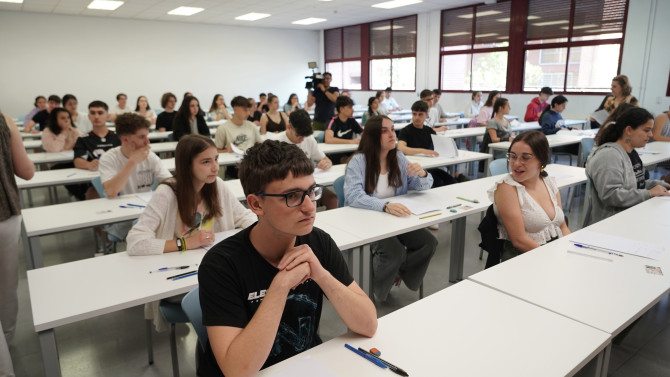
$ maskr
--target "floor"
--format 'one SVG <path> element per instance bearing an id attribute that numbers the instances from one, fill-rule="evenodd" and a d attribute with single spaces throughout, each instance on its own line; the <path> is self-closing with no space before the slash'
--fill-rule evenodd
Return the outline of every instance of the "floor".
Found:
<path id="1" fill-rule="evenodd" d="M 155 363 L 149 366 L 147 361 L 143 314 L 142 306 L 56 328 L 56 333 L 63 376 L 172 376 L 168 333 L 153 333 L 153 339 Z M 670 323 L 669 300 L 666 296 L 662 301 L 652 308 L 641 318 L 621 344 L 613 347 L 609 373 L 611 377 L 642 376 L 670 376 Z M 20 306 L 17 333 L 10 347 L 16 376 L 44 376 L 38 339 L 33 327 L 23 255 L 21 255 L 19 288 Z M 92 257 L 94 240 L 93 231 L 89 229 L 44 237 L 41 240 L 44 252 L 45 266 Z M 425 294 L 428 295 L 452 285 L 448 282 L 450 237 L 451 227 L 444 223 L 435 234 L 439 241 L 439 246 L 424 280 Z M 195 376 L 195 354 L 196 335 L 188 325 L 177 325 L 177 338 L 181 376 Z M 464 269 L 465 277 L 483 269 L 485 262 L 478 259 L 479 234 L 475 230 L 480 220 L 478 215 L 467 218 L 466 253 Z M 383 316 L 418 300 L 418 294 L 402 286 L 393 289 L 387 301 L 377 304 L 378 316 Z M 321 322 L 320 334 L 325 341 L 346 332 L 346 328 L 332 308 L 326 303 Z M 583 214 L 577 211 L 568 214 L 570 229 L 577 229 Z M 47 200 L 47 190 L 32 190 L 35 203 L 39 205 Z M 593 365 L 587 365 L 577 376 L 592 376 Z M 574 208 L 581 208 L 583 194 L 577 198 Z M 66 192 L 61 188 L 59 195 L 61 201 L 67 198 Z M 125 250 L 125 245 L 121 244 L 118 250 Z M 563 190 L 561 195 L 565 198 L 567 193 Z M 657 174 L 668 174 L 661 170 Z"/>

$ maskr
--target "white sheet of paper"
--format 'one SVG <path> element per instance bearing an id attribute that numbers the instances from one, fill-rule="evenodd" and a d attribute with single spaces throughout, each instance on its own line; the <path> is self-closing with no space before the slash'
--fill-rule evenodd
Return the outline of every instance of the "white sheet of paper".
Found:
<path id="1" fill-rule="evenodd" d="M 602 126 L 609 116 L 610 114 L 605 109 L 597 111 L 590 115 L 593 118 Z"/>
<path id="2" fill-rule="evenodd" d="M 439 153 L 439 157 L 448 158 L 454 158 L 458 156 L 458 153 L 454 142 L 452 138 L 441 136 L 435 135 L 431 135 L 432 140 L 435 151 Z"/>
<path id="3" fill-rule="evenodd" d="M 135 196 L 144 201 L 147 203 L 149 202 L 153 194 L 153 191 L 149 191 L 149 192 L 136 193 Z"/>
<path id="4" fill-rule="evenodd" d="M 648 150 L 645 148 L 636 148 L 637 153 L 640 155 L 649 154 L 653 155 L 658 154 L 662 153 L 661 152 Z"/>
<path id="5" fill-rule="evenodd" d="M 338 377 L 335 373 L 328 369 L 321 363 L 309 356 L 303 356 L 280 371 L 271 375 L 271 377 L 312 377 L 316 376 L 323 377 Z"/>
<path id="6" fill-rule="evenodd" d="M 329 169 L 328 170 L 324 170 L 319 168 L 315 168 L 313 175 L 316 178 L 327 178 L 333 176 L 337 176 L 342 175 L 338 172 L 336 172 Z"/>
<path id="7" fill-rule="evenodd" d="M 235 145 L 231 143 L 230 146 L 234 153 L 239 155 L 243 155 L 246 153 L 240 149 Z"/>
<path id="8" fill-rule="evenodd" d="M 224 232 L 215 233 L 215 239 L 212 243 L 205 245 L 202 246 L 203 249 L 208 250 L 215 245 L 229 237 L 239 232 L 242 229 L 232 229 L 234 230 L 222 231 Z"/>
<path id="9" fill-rule="evenodd" d="M 419 215 L 440 210 L 440 208 L 430 204 L 403 196 L 399 196 L 401 197 L 390 198 L 391 203 L 400 203 L 404 205 L 415 215 Z"/>
<path id="10" fill-rule="evenodd" d="M 74 159 L 74 151 L 72 150 L 68 151 L 66 151 L 58 152 L 62 155 L 66 157 L 70 157 L 70 158 Z"/>
<path id="11" fill-rule="evenodd" d="M 665 251 L 665 247 L 659 244 L 657 244 L 634 240 L 622 237 L 613 236 L 586 230 L 582 230 L 574 235 L 569 241 L 579 244 L 591 246 L 603 249 L 639 256 L 656 260 L 659 260 Z"/>

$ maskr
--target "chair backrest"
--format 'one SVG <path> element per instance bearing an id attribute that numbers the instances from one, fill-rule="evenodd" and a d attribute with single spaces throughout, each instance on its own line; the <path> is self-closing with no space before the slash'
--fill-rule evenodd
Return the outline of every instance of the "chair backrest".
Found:
<path id="1" fill-rule="evenodd" d="M 100 198 L 105 198 L 106 194 L 101 181 L 101 177 L 100 176 L 96 176 L 96 177 L 92 179 L 91 183 L 93 187 L 94 187 Z"/>
<path id="2" fill-rule="evenodd" d="M 198 340 L 203 350 L 207 347 L 208 337 L 206 329 L 202 322 L 202 311 L 200 306 L 199 291 L 199 287 L 196 287 L 185 296 L 182 300 L 182 308 L 188 319 L 194 328 L 198 337 Z"/>
<path id="3" fill-rule="evenodd" d="M 344 176 L 340 176 L 333 182 L 333 186 L 338 199 L 338 207 L 343 207 L 345 199 L 344 194 Z"/>
<path id="4" fill-rule="evenodd" d="M 586 161 L 592 150 L 594 146 L 595 142 L 595 138 L 585 138 L 587 137 L 583 138 L 582 137 L 581 144 L 583 166 L 587 165 L 586 164 Z"/>
<path id="5" fill-rule="evenodd" d="M 167 135 L 167 140 L 170 141 L 175 141 L 174 135 L 172 132 Z"/>
<path id="6" fill-rule="evenodd" d="M 324 141 L 325 135 L 325 131 L 319 131 L 317 130 L 316 132 L 315 130 L 313 135 L 318 143 L 323 143 Z"/>
<path id="7" fill-rule="evenodd" d="M 497 159 L 490 162 L 489 165 L 489 172 L 491 176 L 493 176 L 503 174 L 507 172 L 507 159 L 505 158 L 500 158 L 502 159 Z"/>

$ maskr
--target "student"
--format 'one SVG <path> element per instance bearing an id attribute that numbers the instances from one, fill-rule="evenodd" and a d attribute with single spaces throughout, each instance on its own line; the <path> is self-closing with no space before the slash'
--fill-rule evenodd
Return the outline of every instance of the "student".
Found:
<path id="1" fill-rule="evenodd" d="M 117 104 L 110 108 L 109 112 L 109 120 L 114 121 L 118 115 L 133 112 L 132 107 L 127 105 L 127 95 L 123 93 L 120 93 L 116 95 Z"/>
<path id="2" fill-rule="evenodd" d="M 440 121 L 444 121 L 447 117 L 448 119 L 448 114 L 446 113 L 442 107 L 439 102 L 442 93 L 440 89 L 435 89 L 431 92 L 433 92 L 433 106 L 436 110 Z M 458 118 L 458 116 L 455 117 Z"/>
<path id="3" fill-rule="evenodd" d="M 171 252 L 192 250 L 214 242 L 214 233 L 248 227 L 256 221 L 256 216 L 241 204 L 223 181 L 217 177 L 218 167 L 218 153 L 211 139 L 201 135 L 186 135 L 178 142 L 175 154 L 175 176 L 164 181 L 159 184 L 142 214 L 127 236 L 128 254 L 132 256 L 141 255 L 158 255 Z M 168 328 L 159 310 L 158 302 L 145 305 L 145 319 L 154 319 L 154 325 L 159 332 Z"/>
<path id="4" fill-rule="evenodd" d="M 363 129 L 353 117 L 353 102 L 349 97 L 341 96 L 337 98 L 336 107 L 338 113 L 337 117 L 333 117 L 325 133 L 324 141 L 328 144 L 358 144 L 360 141 L 360 137 L 353 137 L 357 134 L 363 134 Z"/>
<path id="5" fill-rule="evenodd" d="M 74 149 L 74 166 L 79 169 L 98 170 L 99 164 L 99 158 L 108 150 L 117 146 L 121 145 L 121 141 L 113 131 L 108 130 L 106 123 L 108 116 L 107 111 L 108 107 L 103 101 L 94 101 L 89 104 L 89 118 L 94 128 L 85 136 L 79 138 L 75 144 Z"/>
<path id="6" fill-rule="evenodd" d="M 653 141 L 670 141 L 670 110 L 663 113 L 659 114 L 656 118 L 654 122 L 653 131 Z"/>
<path id="7" fill-rule="evenodd" d="M 259 102 L 257 103 L 257 107 L 260 112 L 262 113 L 266 112 L 268 109 L 267 101 L 267 97 L 266 93 L 260 93 L 259 96 Z"/>
<path id="8" fill-rule="evenodd" d="M 506 98 L 498 98 L 495 102 L 494 106 L 493 117 L 489 120 L 480 151 L 483 153 L 488 153 L 488 145 L 491 143 L 495 143 L 503 141 L 510 141 L 514 139 L 511 132 L 511 126 L 509 121 L 503 116 L 508 115 L 511 109 L 509 102 Z"/>
<path id="9" fill-rule="evenodd" d="M 305 153 L 308 158 L 316 164 L 316 168 L 323 170 L 329 170 L 332 166 L 332 162 L 318 147 L 316 139 L 312 136 L 313 132 L 309 115 L 305 110 L 296 110 L 291 113 L 287 127 L 285 131 L 279 133 L 276 140 L 285 142 L 291 144 L 295 144 Z M 327 210 L 337 208 L 338 204 L 338 197 L 331 191 L 324 188 L 321 201 Z"/>
<path id="10" fill-rule="evenodd" d="M 493 110 L 493 106 L 496 100 L 501 97 L 501 92 L 494 90 L 489 93 L 486 101 L 482 107 L 477 117 L 472 119 L 471 123 L 476 122 L 476 126 L 485 127 L 488 125 L 488 121 L 492 118 Z M 472 127 L 469 123 L 468 127 Z"/>
<path id="11" fill-rule="evenodd" d="M 216 131 L 215 139 L 215 143 L 220 152 L 233 152 L 231 144 L 236 146 L 240 150 L 245 151 L 253 145 L 262 141 L 255 124 L 247 120 L 251 104 L 245 97 L 237 96 L 231 101 L 234 111 L 232 119 L 219 126 Z"/>
<path id="12" fill-rule="evenodd" d="M 162 95 L 161 100 L 161 105 L 164 110 L 157 116 L 156 123 L 156 127 L 158 131 L 162 132 L 169 131 L 173 131 L 173 126 L 174 120 L 176 113 L 175 108 L 177 99 L 175 95 L 171 92 L 167 92 Z"/>
<path id="13" fill-rule="evenodd" d="M 179 141 L 184 135 L 193 134 L 199 134 L 208 137 L 210 136 L 210 131 L 202 114 L 204 112 L 200 109 L 198 98 L 191 96 L 187 96 L 183 101 L 174 119 L 173 128 L 173 137 L 175 141 Z"/>
<path id="14" fill-rule="evenodd" d="M 78 100 L 73 94 L 67 94 L 63 96 L 62 104 L 64 108 L 69 111 L 71 116 L 72 122 L 82 133 L 86 134 L 92 130 L 92 125 L 87 113 L 77 111 L 78 104 Z"/>
<path id="15" fill-rule="evenodd" d="M 368 120 L 366 128 L 357 152 L 351 159 L 346 170 L 344 189 L 345 195 L 345 205 L 389 213 L 395 216 L 407 216 L 412 213 L 403 204 L 391 202 L 387 198 L 405 194 L 410 190 L 425 190 L 430 188 L 433 182 L 433 177 L 417 163 L 410 163 L 404 155 L 396 147 L 396 139 L 392 121 L 386 116 L 376 116 Z M 373 252 L 373 277 L 375 297 L 382 301 L 386 300 L 392 286 L 404 281 L 409 289 L 418 291 L 437 244 L 437 239 L 427 230 L 423 228 L 372 243 L 370 248 Z"/>
<path id="16" fill-rule="evenodd" d="M 355 333 L 370 337 L 377 331 L 376 311 L 374 305 L 352 278 L 337 246 L 328 234 L 313 226 L 316 213 L 315 201 L 320 197 L 322 188 L 314 183 L 312 163 L 297 146 L 272 140 L 267 140 L 250 148 L 241 163 L 240 177 L 249 208 L 258 216 L 258 222 L 218 244 L 207 252 L 199 268 L 200 302 L 209 341 L 204 357 L 200 361 L 199 374 L 209 376 L 228 376 L 249 375 L 322 343 L 318 333 L 323 297 L 327 297 L 348 328 Z"/>
<path id="17" fill-rule="evenodd" d="M 306 107 L 314 105 L 315 107 L 314 111 L 313 126 L 314 130 L 326 130 L 326 123 L 335 115 L 336 101 L 339 96 L 339 89 L 336 87 L 331 87 L 332 75 L 328 72 L 324 72 L 323 77 L 323 81 L 316 86 L 313 90 L 308 89 L 308 99 L 306 105 Z"/>
<path id="18" fill-rule="evenodd" d="M 391 96 L 392 92 L 392 88 L 391 87 L 387 87 L 384 91 L 384 98 L 382 103 L 382 107 L 383 107 L 386 114 L 389 114 L 393 112 L 401 110 L 401 109 L 396 100 L 392 97 Z"/>
<path id="19" fill-rule="evenodd" d="M 508 165 L 510 173 L 495 182 L 494 186 L 487 191 L 490 199 L 494 203 L 493 208 L 498 221 L 499 238 L 504 240 L 502 259 L 504 261 L 536 248 L 546 243 L 570 234 L 561 205 L 560 193 L 554 178 L 549 176 L 544 169 L 549 162 L 550 152 L 546 136 L 539 131 L 528 131 L 522 133 L 513 140 L 507 154 Z"/>
<path id="20" fill-rule="evenodd" d="M 289 115 L 294 111 L 302 109 L 300 105 L 298 97 L 296 93 L 291 93 L 287 102 L 283 107 L 283 111 L 288 115 Z"/>
<path id="21" fill-rule="evenodd" d="M 545 107 L 539 118 L 539 123 L 542 128 L 541 131 L 546 135 L 551 135 L 556 133 L 563 128 L 572 129 L 572 128 L 566 126 L 561 114 L 565 110 L 568 101 L 566 97 L 562 95 L 558 95 L 552 99 L 550 106 Z"/>
<path id="22" fill-rule="evenodd" d="M 587 226 L 606 218 L 655 196 L 668 196 L 668 184 L 662 181 L 654 180 L 645 180 L 645 169 L 635 148 L 641 148 L 645 146 L 648 140 L 652 135 L 653 116 L 645 109 L 636 107 L 625 111 L 614 124 L 603 127 L 600 132 L 599 142 L 589 155 L 586 167 L 587 177 L 592 181 L 589 206 L 586 213 L 583 226 Z"/>
<path id="23" fill-rule="evenodd" d="M 427 105 L 428 109 L 428 116 L 426 119 L 426 124 L 429 128 L 433 128 L 437 132 L 442 132 L 447 130 L 448 128 L 444 126 L 435 127 L 435 125 L 439 120 L 439 113 L 438 109 L 434 107 L 434 96 L 433 91 L 426 89 L 420 93 L 420 99 Z"/>
<path id="24" fill-rule="evenodd" d="M 268 102 L 269 110 L 263 114 L 260 120 L 260 134 L 264 136 L 267 132 L 274 133 L 278 133 L 286 130 L 286 125 L 288 122 L 288 118 L 286 114 L 278 111 L 279 109 L 279 102 L 277 96 L 271 93 L 268 97 Z"/>
<path id="25" fill-rule="evenodd" d="M 380 113 L 377 115 L 388 115 L 388 113 L 384 107 L 383 104 L 385 97 L 384 91 L 378 91 L 377 90 L 376 95 L 377 100 L 378 98 L 379 106 L 377 110 Z"/>
<path id="26" fill-rule="evenodd" d="M 28 180 L 32 179 L 35 170 L 34 165 L 27 155 L 19 130 L 10 117 L 0 113 L 0 191 L 3 197 L 0 201 L 0 238 L 2 242 L 0 249 L 0 376 L 14 376 L 14 372 L 11 358 L 7 344 L 13 339 L 16 327 L 18 311 L 18 284 L 19 268 L 18 264 L 22 217 L 19 197 L 20 193 L 16 183 L 15 176 Z"/>
<path id="27" fill-rule="evenodd" d="M 435 151 L 431 135 L 437 134 L 434 129 L 424 125 L 427 116 L 428 106 L 424 101 L 417 101 L 411 106 L 412 114 L 412 123 L 401 129 L 398 138 L 398 150 L 407 156 L 420 154 L 437 157 L 439 153 Z M 447 171 L 441 168 L 426 169 L 433 178 L 433 183 L 431 187 L 438 187 L 468 180 L 466 176 L 456 172 L 456 179 L 450 175 Z"/>
<path id="28" fill-rule="evenodd" d="M 262 114 L 257 108 L 257 104 L 253 98 L 249 97 L 248 99 L 251 106 L 249 110 L 249 114 L 250 114 L 247 119 L 249 121 L 253 123 L 257 126 L 260 126 L 260 120 L 262 116 Z"/>
<path id="29" fill-rule="evenodd" d="M 604 109 L 610 113 L 622 103 L 629 103 L 638 106 L 638 101 L 635 97 L 631 95 L 632 88 L 626 75 L 617 75 L 612 79 L 611 88 L 612 96 L 608 98 L 603 106 Z"/>
<path id="30" fill-rule="evenodd" d="M 40 95 L 35 98 L 34 107 L 23 119 L 23 123 L 26 124 L 32 120 L 33 116 L 39 112 L 39 111 L 46 110 L 47 106 L 47 101 L 45 97 Z"/>
<path id="31" fill-rule="evenodd" d="M 538 97 L 533 98 L 529 104 L 528 104 L 524 119 L 525 122 L 529 122 L 538 121 L 541 113 L 548 105 L 547 101 L 550 96 L 553 95 L 553 90 L 548 87 L 542 87 Z"/>
<path id="32" fill-rule="evenodd" d="M 212 121 L 229 120 L 232 118 L 229 113 L 226 106 L 223 95 L 221 94 L 215 94 L 211 105 L 209 111 L 208 116 Z"/>
<path id="33" fill-rule="evenodd" d="M 39 131 L 45 129 L 48 125 L 50 111 L 61 106 L 61 98 L 56 95 L 50 95 L 48 99 L 48 107 L 45 109 L 38 112 L 34 115 L 30 121 L 24 122 L 23 132 L 28 133 L 39 133 Z"/>
<path id="34" fill-rule="evenodd" d="M 157 155 L 151 151 L 150 144 L 148 137 L 150 124 L 146 118 L 138 114 L 126 113 L 118 116 L 115 122 L 117 134 L 121 141 L 121 145 L 109 150 L 100 158 L 99 167 L 100 177 L 107 198 L 113 198 L 119 195 L 123 195 L 150 191 L 155 180 L 160 182 L 173 176 L 170 172 L 166 169 Z M 105 231 L 124 241 L 128 232 L 132 226 L 132 222 L 116 223 L 108 227 Z"/>
<path id="35" fill-rule="evenodd" d="M 465 116 L 469 118 L 477 117 L 483 105 L 482 98 L 482 91 L 474 91 L 471 96 L 471 101 L 470 103 L 464 112 Z"/>
<path id="36" fill-rule="evenodd" d="M 361 126 L 364 127 L 367 120 L 371 117 L 379 115 L 382 115 L 379 110 L 380 105 L 379 100 L 375 97 L 369 97 L 368 102 L 368 110 L 363 113 L 361 121 Z"/>
<path id="37" fill-rule="evenodd" d="M 149 104 L 146 96 L 139 96 L 137 100 L 135 110 L 132 112 L 143 117 L 149 121 L 150 125 L 155 125 L 157 117 L 155 112 L 151 108 Z"/>

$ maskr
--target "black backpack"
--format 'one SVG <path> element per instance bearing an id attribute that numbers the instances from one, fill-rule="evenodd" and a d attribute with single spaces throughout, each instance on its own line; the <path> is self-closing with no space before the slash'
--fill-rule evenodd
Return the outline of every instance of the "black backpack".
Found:
<path id="1" fill-rule="evenodd" d="M 504 240 L 500 239 L 497 227 L 498 221 L 493 209 L 493 203 L 488 208 L 484 217 L 477 228 L 481 235 L 481 242 L 478 246 L 488 252 L 488 257 L 486 262 L 485 269 L 496 265 L 501 262 Z"/>

